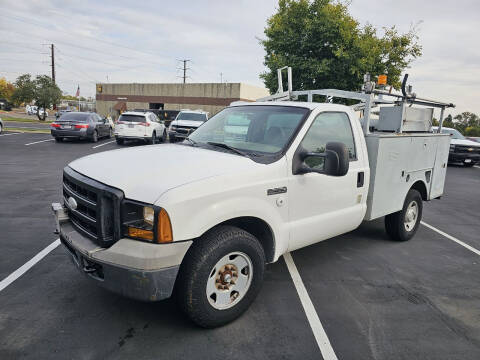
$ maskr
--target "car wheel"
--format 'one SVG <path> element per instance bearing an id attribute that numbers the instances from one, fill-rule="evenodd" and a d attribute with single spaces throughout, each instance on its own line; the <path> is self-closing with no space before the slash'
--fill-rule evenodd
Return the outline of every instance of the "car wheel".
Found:
<path id="1" fill-rule="evenodd" d="M 123 145 L 124 143 L 124 139 L 118 138 L 116 138 L 116 143 L 119 145 Z"/>
<path id="2" fill-rule="evenodd" d="M 0 135 L 2 133 L 3 129 L 3 127 L 1 123 L 0 124 Z"/>
<path id="3" fill-rule="evenodd" d="M 98 142 L 98 134 L 97 130 L 94 130 L 91 140 L 91 141 L 95 143 Z"/>
<path id="4" fill-rule="evenodd" d="M 422 217 L 423 205 L 420 193 L 414 189 L 410 189 L 406 196 L 402 210 L 386 216 L 385 219 L 385 226 L 387 234 L 395 241 L 406 241 L 411 239 L 416 233 Z"/>
<path id="5" fill-rule="evenodd" d="M 169 137 L 169 141 L 170 143 L 174 143 L 176 141 L 176 137 L 174 135 L 170 135 Z"/>
<path id="6" fill-rule="evenodd" d="M 155 130 L 152 134 L 151 141 L 150 139 L 150 144 L 156 144 L 157 142 L 157 138 Z"/>
<path id="7" fill-rule="evenodd" d="M 63 138 L 61 137 L 55 137 L 55 141 L 58 142 L 62 142 L 63 140 Z"/>
<path id="8" fill-rule="evenodd" d="M 110 127 L 109 129 L 109 133 L 108 138 L 111 139 L 114 135 L 114 130 Z"/>
<path id="9" fill-rule="evenodd" d="M 162 135 L 161 141 L 164 143 L 167 141 L 167 132 L 165 129 Z"/>
<path id="10" fill-rule="evenodd" d="M 200 326 L 208 328 L 220 326 L 232 321 L 246 311 L 257 295 L 262 285 L 265 266 L 265 256 L 263 248 L 255 237 L 244 230 L 231 226 L 219 226 L 208 232 L 192 244 L 181 266 L 177 283 L 176 294 L 179 306 L 190 319 Z"/>
<path id="11" fill-rule="evenodd" d="M 467 167 L 472 167 L 476 164 L 473 162 L 469 162 L 471 163 L 464 163 L 464 166 Z"/>

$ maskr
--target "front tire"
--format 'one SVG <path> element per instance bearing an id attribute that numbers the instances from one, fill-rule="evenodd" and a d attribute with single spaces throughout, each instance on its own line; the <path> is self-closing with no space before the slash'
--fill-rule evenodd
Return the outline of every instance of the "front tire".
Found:
<path id="1" fill-rule="evenodd" d="M 195 241 L 190 248 L 181 267 L 176 289 L 179 306 L 190 319 L 201 327 L 210 328 L 221 326 L 234 320 L 246 311 L 257 295 L 262 285 L 265 266 L 265 255 L 262 247 L 256 238 L 244 230 L 231 226 L 218 226 Z"/>
<path id="2" fill-rule="evenodd" d="M 164 143 L 167 141 L 167 133 L 165 129 L 162 135 L 161 142 Z"/>
<path id="3" fill-rule="evenodd" d="M 464 163 L 464 166 L 467 167 L 472 167 L 476 164 L 473 162 L 469 162 L 471 163 Z"/>
<path id="4" fill-rule="evenodd" d="M 119 145 L 123 145 L 124 143 L 124 139 L 118 138 L 116 138 L 116 143 Z"/>
<path id="5" fill-rule="evenodd" d="M 388 235 L 395 241 L 406 241 L 411 239 L 415 234 L 419 226 L 422 217 L 423 205 L 420 193 L 414 189 L 410 189 L 406 196 L 402 210 L 386 216 L 385 219 L 385 228 Z"/>
<path id="6" fill-rule="evenodd" d="M 169 138 L 169 142 L 172 143 L 176 142 L 176 137 L 174 135 L 170 135 Z"/>
<path id="7" fill-rule="evenodd" d="M 58 142 L 62 142 L 63 140 L 63 138 L 61 137 L 55 137 L 55 141 Z"/>

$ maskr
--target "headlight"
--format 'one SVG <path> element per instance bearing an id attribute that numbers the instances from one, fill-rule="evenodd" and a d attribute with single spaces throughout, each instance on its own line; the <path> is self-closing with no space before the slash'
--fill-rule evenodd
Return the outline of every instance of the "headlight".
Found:
<path id="1" fill-rule="evenodd" d="M 454 151 L 455 149 L 455 145 L 451 144 L 450 147 L 450 151 Z"/>
<path id="2" fill-rule="evenodd" d="M 123 235 L 134 239 L 160 243 L 167 243 L 173 241 L 172 229 L 170 219 L 166 210 L 158 207 L 137 202 L 125 200 L 122 206 L 122 231 Z"/>
<path id="3" fill-rule="evenodd" d="M 171 125 L 170 125 L 169 129 L 172 130 L 176 130 L 177 126 Z"/>

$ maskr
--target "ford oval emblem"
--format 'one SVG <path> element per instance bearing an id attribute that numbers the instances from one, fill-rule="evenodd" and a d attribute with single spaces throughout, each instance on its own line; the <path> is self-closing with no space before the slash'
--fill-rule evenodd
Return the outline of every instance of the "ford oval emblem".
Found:
<path id="1" fill-rule="evenodd" d="M 74 210 L 76 210 L 78 205 L 76 200 L 72 197 L 69 197 L 67 201 L 70 208 Z"/>

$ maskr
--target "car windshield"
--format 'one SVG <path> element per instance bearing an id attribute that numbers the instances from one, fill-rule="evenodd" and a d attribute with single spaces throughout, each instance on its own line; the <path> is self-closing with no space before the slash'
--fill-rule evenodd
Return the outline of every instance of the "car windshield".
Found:
<path id="1" fill-rule="evenodd" d="M 192 134 L 188 137 L 196 143 L 222 143 L 239 150 L 247 152 L 270 154 L 278 153 L 288 144 L 294 133 L 304 117 L 308 113 L 308 109 L 299 107 L 259 105 L 257 106 L 243 106 L 233 107 L 225 109 L 213 117 Z"/>
<path id="2" fill-rule="evenodd" d="M 145 116 L 141 115 L 122 114 L 119 119 L 118 121 L 127 122 L 138 122 L 142 123 L 146 122 Z"/>
<path id="3" fill-rule="evenodd" d="M 63 114 L 62 114 L 59 120 L 62 121 L 70 121 L 85 122 L 87 121 L 90 114 L 78 113 L 65 113 Z"/>
<path id="4" fill-rule="evenodd" d="M 197 121 L 201 121 L 203 122 L 207 120 L 206 118 L 206 114 L 198 113 L 184 112 L 180 112 L 177 117 L 176 120 L 186 120 Z"/>
<path id="5" fill-rule="evenodd" d="M 456 139 L 465 140 L 465 137 L 458 131 L 454 129 L 448 129 L 442 128 L 442 133 L 446 134 L 450 134 L 452 137 L 452 139 Z"/>

